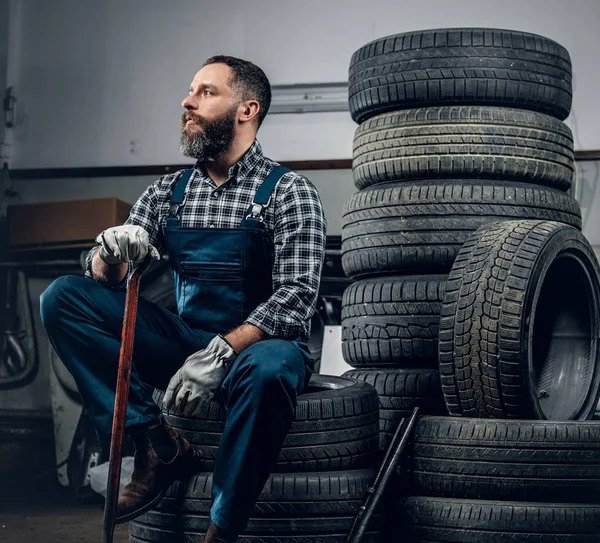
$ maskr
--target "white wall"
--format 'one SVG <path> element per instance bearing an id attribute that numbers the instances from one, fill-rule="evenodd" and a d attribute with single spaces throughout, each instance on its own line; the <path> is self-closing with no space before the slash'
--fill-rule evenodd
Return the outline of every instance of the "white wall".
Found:
<path id="1" fill-rule="evenodd" d="M 178 120 L 190 80 L 205 58 L 218 52 L 250 59 L 265 69 L 273 84 L 345 81 L 352 52 L 374 38 L 399 32 L 433 27 L 482 26 L 501 27 L 534 32 L 553 38 L 571 51 L 575 80 L 574 114 L 570 122 L 576 129 L 577 149 L 600 149 L 600 108 L 597 103 L 600 75 L 597 53 L 600 49 L 600 0 L 433 0 L 416 2 L 405 0 L 222 0 L 218 2 L 187 0 L 15 0 L 22 5 L 20 36 L 13 48 L 21 48 L 17 89 L 20 109 L 20 122 L 12 168 L 27 168 L 178 163 Z M 268 156 L 278 160 L 296 160 L 350 158 L 354 126 L 347 112 L 326 114 L 272 115 L 258 134 Z"/>

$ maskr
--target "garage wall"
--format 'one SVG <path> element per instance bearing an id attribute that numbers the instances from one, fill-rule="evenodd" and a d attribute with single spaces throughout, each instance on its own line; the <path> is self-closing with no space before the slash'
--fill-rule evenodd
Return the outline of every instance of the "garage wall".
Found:
<path id="1" fill-rule="evenodd" d="M 592 245 L 594 245 L 600 259 L 600 161 L 586 161 L 578 163 L 577 174 L 577 197 L 581 205 L 582 210 L 583 228 L 584 233 Z"/>
<path id="2" fill-rule="evenodd" d="M 17 44 L 21 49 L 17 90 L 20 109 L 16 146 L 12 163 L 13 168 L 157 164 L 178 162 L 178 121 L 181 101 L 197 68 L 206 57 L 217 52 L 249 58 L 264 68 L 274 84 L 346 81 L 351 52 L 374 38 L 393 33 L 424 28 L 467 25 L 503 27 L 536 32 L 555 39 L 571 50 L 575 76 L 575 104 L 571 124 L 575 130 L 578 149 L 600 149 L 600 108 L 596 105 L 600 78 L 596 56 L 600 46 L 600 3 L 596 0 L 505 0 L 498 2 L 479 0 L 413 2 L 406 0 L 271 0 L 203 2 L 196 0 L 52 0 L 16 0 L 22 7 L 21 29 Z M 278 161 L 350 157 L 354 127 L 347 112 L 326 114 L 274 115 L 268 118 L 259 136 L 267 154 Z"/>
<path id="3" fill-rule="evenodd" d="M 53 201 L 81 199 L 91 196 L 100 198 L 105 197 L 116 196 L 133 204 L 150 183 L 156 180 L 158 176 L 136 176 L 134 177 L 80 178 L 37 180 L 24 180 L 16 182 L 19 196 L 13 203 L 33 203 Z M 353 183 L 351 170 L 337 169 L 339 170 L 316 170 L 299 172 L 311 180 L 317 188 L 323 203 L 328 222 L 328 235 L 341 235 L 341 221 L 344 202 L 350 198 L 357 190 Z"/>
<path id="4" fill-rule="evenodd" d="M 40 202 L 79 199 L 91 196 L 96 197 L 116 196 L 132 204 L 148 185 L 155 180 L 156 176 L 137 176 L 133 177 L 80 178 L 37 180 L 22 180 L 17 182 L 18 196 L 14 203 L 36 203 Z M 322 199 L 328 221 L 328 235 L 341 235 L 341 223 L 344 203 L 358 190 L 354 186 L 351 170 L 316 170 L 300 172 L 311 180 L 317 188 Z M 600 247 L 600 161 L 578 161 L 577 166 L 577 184 L 576 196 L 582 207 L 583 231 L 593 245 Z"/>
<path id="5" fill-rule="evenodd" d="M 2 98 L 4 95 L 4 90 L 7 85 L 8 46 L 8 31 L 9 9 L 9 2 L 6 0 L 0 2 L 0 91 Z M 3 142 L 4 130 L 4 122 L 0 122 L 0 142 Z M 5 149 L 0 149 L 0 158 L 4 158 Z"/>

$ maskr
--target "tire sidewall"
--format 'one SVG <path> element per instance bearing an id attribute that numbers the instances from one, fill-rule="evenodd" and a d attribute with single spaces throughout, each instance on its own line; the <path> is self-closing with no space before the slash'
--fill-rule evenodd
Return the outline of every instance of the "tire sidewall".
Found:
<path id="1" fill-rule="evenodd" d="M 598 263 L 582 234 L 574 228 L 566 225 L 561 225 L 551 235 L 542 248 L 532 269 L 526 292 L 521 323 L 521 336 L 520 349 L 526 364 L 526 371 L 522 372 L 522 389 L 532 391 L 526 396 L 527 412 L 536 419 L 547 420 L 538 400 L 534 395 L 536 388 L 534 381 L 533 352 L 533 332 L 536 319 L 536 309 L 539 304 L 540 295 L 550 268 L 559 258 L 570 258 L 575 260 L 587 279 L 585 286 L 588 296 L 588 308 L 590 312 L 590 329 L 591 333 L 590 360 L 595 362 L 593 373 L 585 401 L 574 417 L 575 420 L 588 420 L 593 416 L 600 398 L 600 347 L 598 330 L 600 329 L 600 292 Z"/>

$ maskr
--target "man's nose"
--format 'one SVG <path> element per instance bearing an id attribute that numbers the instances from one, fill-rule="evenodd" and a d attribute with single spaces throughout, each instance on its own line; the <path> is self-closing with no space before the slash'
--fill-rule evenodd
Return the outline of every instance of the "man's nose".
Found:
<path id="1" fill-rule="evenodd" d="M 197 109 L 198 105 L 197 101 L 193 96 L 189 95 L 182 101 L 182 107 L 187 110 L 190 110 Z"/>

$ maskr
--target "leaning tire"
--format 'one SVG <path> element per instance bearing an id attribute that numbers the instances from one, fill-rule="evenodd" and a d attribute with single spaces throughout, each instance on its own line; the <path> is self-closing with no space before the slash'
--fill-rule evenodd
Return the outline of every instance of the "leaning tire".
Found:
<path id="1" fill-rule="evenodd" d="M 393 35 L 377 39 L 360 48 L 353 54 L 349 69 L 349 104 L 351 116 L 355 122 L 360 123 L 376 114 L 392 110 L 451 104 L 471 104 L 521 108 L 543 112 L 564 120 L 568 115 L 572 104 L 571 63 L 568 51 L 556 42 L 538 35 L 508 30 L 473 28 L 452 28 L 427 30 Z"/>
<path id="2" fill-rule="evenodd" d="M 243 535 L 238 538 L 239 543 L 307 543 L 317 541 L 327 543 L 344 543 L 354 519 L 375 476 L 374 470 L 356 470 L 358 471 L 280 474 L 273 474 L 267 482 L 255 506 Z M 136 542 L 162 542 L 199 541 L 208 528 L 211 502 L 212 473 L 200 473 L 191 478 L 188 483 L 175 483 L 168 491 L 159 506 L 130 523 L 130 540 Z M 376 514 L 364 541 L 372 543 L 377 542 L 381 517 Z"/>
<path id="3" fill-rule="evenodd" d="M 415 407 L 419 407 L 421 414 L 447 414 L 443 398 L 438 370 L 416 369 L 373 369 L 366 370 L 350 370 L 342 375 L 345 377 L 365 382 L 374 387 L 378 394 L 380 410 L 380 448 L 386 451 L 400 422 L 403 418 L 410 417 Z"/>
<path id="4" fill-rule="evenodd" d="M 471 236 L 461 250 L 449 275 L 441 316 L 439 338 L 439 357 L 443 391 L 450 414 L 483 417 L 563 420 L 583 420 L 591 418 L 597 405 L 600 392 L 600 287 L 598 262 L 590 245 L 578 230 L 560 223 L 540 221 L 506 221 L 484 227 Z"/>
<path id="5" fill-rule="evenodd" d="M 581 217 L 579 205 L 573 197 L 556 189 L 514 182 L 475 180 L 439 180 L 435 181 L 411 181 L 373 186 L 357 193 L 345 204 L 342 231 L 342 264 L 346 274 L 354 279 L 401 273 L 447 273 L 460 249 L 470 234 L 482 225 L 509 219 L 533 219 L 559 221 L 581 229 Z"/>
<path id="6" fill-rule="evenodd" d="M 404 500 L 403 507 L 406 516 L 407 528 L 415 542 L 442 543 L 506 543 L 510 541 L 544 543 L 592 543 L 600 541 L 600 505 L 543 504 L 523 502 L 507 502 L 479 501 L 426 497 L 412 497 Z"/>
<path id="7" fill-rule="evenodd" d="M 415 179 L 448 178 L 484 178 L 535 183 L 565 190 L 570 188 L 575 168 L 572 133 L 565 124 L 548 115 L 536 112 L 515 109 L 478 106 L 464 106 L 414 109 L 383 114 L 372 118 L 359 126 L 354 137 L 353 170 L 355 184 L 360 189 L 379 183 Z"/>
<path id="8" fill-rule="evenodd" d="M 275 472 L 312 471 L 371 467 L 378 453 L 379 411 L 377 393 L 370 385 L 343 378 L 323 375 L 313 375 L 307 391 L 299 396 L 291 429 L 286 437 L 275 467 Z M 198 452 L 207 470 L 213 469 L 220 438 L 225 426 L 226 414 L 224 409 L 216 400 L 200 405 L 200 414 L 193 418 L 170 412 L 164 414 L 166 422 L 186 438 Z M 155 401 L 161 399 L 156 395 Z"/>
<path id="9" fill-rule="evenodd" d="M 414 492 L 418 495 L 493 500 L 510 500 L 538 502 L 596 503 L 600 494 L 600 424 L 593 422 L 570 422 L 473 419 L 442 417 L 424 417 L 419 420 L 415 433 L 412 471 L 414 475 Z"/>
<path id="10" fill-rule="evenodd" d="M 439 318 L 447 275 L 424 275 L 422 276 L 403 276 L 369 279 L 355 282 L 345 290 L 342 301 L 342 353 L 346 362 L 354 367 L 384 367 L 389 366 L 438 368 L 437 362 Z"/>

